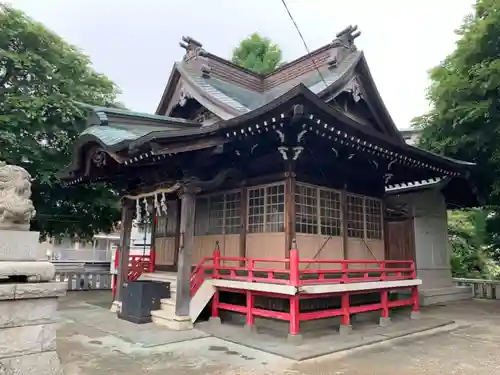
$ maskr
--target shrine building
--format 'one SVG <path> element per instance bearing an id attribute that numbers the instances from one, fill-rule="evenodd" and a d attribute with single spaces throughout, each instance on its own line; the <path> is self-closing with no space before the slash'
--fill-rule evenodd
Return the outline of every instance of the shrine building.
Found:
<path id="1" fill-rule="evenodd" d="M 340 317 L 340 330 L 348 331 L 351 315 L 380 310 L 381 322 L 390 320 L 390 308 L 408 305 L 416 316 L 419 305 L 469 298 L 471 289 L 453 286 L 447 237 L 447 209 L 478 205 L 471 178 L 475 164 L 436 155 L 405 142 L 382 101 L 363 54 L 353 43 L 359 34 L 354 26 L 341 31 L 332 42 L 267 74 L 257 74 L 210 53 L 192 38 L 183 38 L 184 57 L 174 65 L 155 114 L 147 114 L 112 108 L 89 107 L 88 125 L 75 142 L 72 161 L 60 175 L 64 185 L 108 183 L 121 193 L 122 227 L 116 306 L 120 307 L 123 284 L 136 280 L 154 280 L 170 283 L 170 297 L 162 300 L 161 309 L 152 312 L 152 321 L 176 329 L 190 329 L 205 309 L 215 322 L 226 312 L 242 316 L 246 325 L 253 327 L 256 317 L 287 321 L 292 337 L 300 334 L 300 324 L 308 320 Z M 133 219 L 152 225 L 152 249 L 141 258 L 128 255 L 131 224 Z"/>

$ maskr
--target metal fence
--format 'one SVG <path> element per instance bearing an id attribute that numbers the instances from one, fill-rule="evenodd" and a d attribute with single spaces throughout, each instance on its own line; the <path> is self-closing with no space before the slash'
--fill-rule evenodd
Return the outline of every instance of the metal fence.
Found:
<path id="1" fill-rule="evenodd" d="M 112 275 L 107 271 L 103 271 L 81 272 L 75 271 L 77 272 L 56 272 L 55 281 L 62 282 L 66 282 L 68 291 L 97 290 L 111 290 L 112 283 L 111 282 Z"/>
<path id="2" fill-rule="evenodd" d="M 500 280 L 475 279 L 459 278 L 454 278 L 453 281 L 458 286 L 472 286 L 472 294 L 473 298 L 492 299 L 500 299 Z"/>

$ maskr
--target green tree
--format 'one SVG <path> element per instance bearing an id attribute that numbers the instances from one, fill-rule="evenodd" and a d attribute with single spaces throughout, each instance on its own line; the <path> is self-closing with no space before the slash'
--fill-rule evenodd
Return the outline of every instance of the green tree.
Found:
<path id="1" fill-rule="evenodd" d="M 253 33 L 250 37 L 241 41 L 238 47 L 233 50 L 232 62 L 240 66 L 250 70 L 256 73 L 265 74 L 272 72 L 281 64 L 282 54 L 280 47 L 272 42 L 267 38 L 262 37 L 257 33 Z"/>
<path id="2" fill-rule="evenodd" d="M 500 160 L 500 0 L 477 0 L 472 14 L 465 18 L 464 23 L 457 32 L 459 36 L 455 51 L 446 57 L 444 61 L 430 72 L 431 85 L 427 94 L 433 108 L 428 113 L 415 119 L 413 125 L 422 128 L 421 146 L 432 151 L 456 158 L 476 162 L 477 166 L 474 177 L 475 184 L 490 213 L 486 222 L 486 239 L 488 254 L 500 260 Z"/>
<path id="3" fill-rule="evenodd" d="M 487 204 L 500 205 L 500 0 L 478 0 L 473 14 L 466 18 L 464 24 L 457 32 L 460 36 L 455 51 L 451 54 L 438 66 L 431 70 L 430 77 L 432 82 L 427 95 L 433 105 L 430 112 L 414 120 L 414 125 L 423 128 L 420 144 L 427 149 L 450 156 L 478 163 L 478 187 L 483 196 L 488 199 Z"/>
<path id="4" fill-rule="evenodd" d="M 44 235 L 57 235 L 65 233 L 84 236 L 103 230 L 109 230 L 118 218 L 117 197 L 107 186 L 79 186 L 71 188 L 63 188 L 55 175 L 70 162 L 72 144 L 85 125 L 85 112 L 75 103 L 82 102 L 98 105 L 108 105 L 114 102 L 117 94 L 117 88 L 109 79 L 93 71 L 89 58 L 39 23 L 29 18 L 22 12 L 0 3 L 0 160 L 25 167 L 33 177 L 32 196 L 38 214 L 31 223 L 32 230 L 38 230 Z"/>

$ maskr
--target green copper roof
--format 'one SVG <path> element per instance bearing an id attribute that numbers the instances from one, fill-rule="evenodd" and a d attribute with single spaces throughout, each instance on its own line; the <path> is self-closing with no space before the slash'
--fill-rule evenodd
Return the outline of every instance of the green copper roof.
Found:
<path id="1" fill-rule="evenodd" d="M 87 124 L 88 127 L 80 134 L 79 138 L 87 136 L 95 137 L 106 146 L 112 146 L 117 145 L 125 141 L 133 141 L 154 132 L 176 131 L 186 129 L 198 129 L 201 125 L 198 123 L 182 119 L 173 118 L 165 116 L 134 112 L 121 109 L 96 107 L 89 106 L 84 104 L 83 106 L 90 109 Z"/>
<path id="2" fill-rule="evenodd" d="M 91 126 L 83 131 L 80 136 L 89 135 L 95 136 L 97 138 L 103 143 L 108 146 L 112 146 L 127 140 L 132 141 L 151 132 L 156 130 L 149 127 L 143 126 L 139 129 L 135 128 L 127 129 L 111 126 L 105 126 L 95 125 Z"/>

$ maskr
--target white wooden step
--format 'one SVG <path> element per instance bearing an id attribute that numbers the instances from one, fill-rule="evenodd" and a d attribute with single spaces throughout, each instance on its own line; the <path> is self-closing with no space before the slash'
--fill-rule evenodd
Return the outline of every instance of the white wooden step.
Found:
<path id="1" fill-rule="evenodd" d="M 176 284 L 177 280 L 177 275 L 176 273 L 166 272 L 154 272 L 150 273 L 143 273 L 139 278 L 139 280 L 149 280 L 154 281 L 174 283 Z"/>
<path id="2" fill-rule="evenodd" d="M 193 329 L 193 323 L 189 317 L 180 317 L 173 315 L 168 314 L 166 311 L 162 310 L 151 311 L 152 319 L 153 323 L 164 326 L 170 329 L 175 330 L 186 330 Z"/>
<path id="3" fill-rule="evenodd" d="M 176 303 L 175 299 L 161 299 L 161 310 L 166 312 L 169 316 L 174 316 L 175 314 Z"/>

